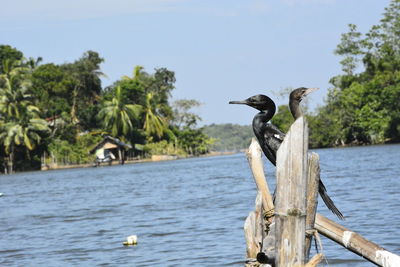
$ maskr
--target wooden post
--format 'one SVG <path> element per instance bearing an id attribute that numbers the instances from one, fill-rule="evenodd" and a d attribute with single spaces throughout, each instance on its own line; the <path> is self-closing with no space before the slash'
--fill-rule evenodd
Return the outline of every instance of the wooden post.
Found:
<path id="1" fill-rule="evenodd" d="M 247 259 L 256 259 L 257 253 L 261 250 L 260 243 L 262 243 L 263 236 L 262 217 L 262 199 L 261 192 L 259 191 L 256 198 L 255 205 L 255 211 L 251 212 L 247 218 L 244 225 L 244 229 L 246 242 L 246 251 Z"/>
<path id="2" fill-rule="evenodd" d="M 312 236 L 310 232 L 314 231 L 314 226 L 316 213 L 318 202 L 318 190 L 320 177 L 319 156 L 318 154 L 314 152 L 308 155 L 308 166 L 307 189 L 307 209 L 306 222 L 305 259 L 308 260 L 312 241 Z"/>
<path id="3" fill-rule="evenodd" d="M 251 144 L 247 153 L 246 153 L 248 160 L 258 191 L 255 208 L 255 211 L 250 213 L 246 220 L 244 227 L 247 247 L 247 255 L 246 266 L 259 266 L 260 263 L 255 258 L 260 255 L 262 250 L 268 258 L 268 262 L 274 262 L 275 253 L 274 255 L 275 241 L 274 236 L 275 232 L 271 230 L 268 232 L 267 241 L 265 241 L 266 231 L 266 227 L 270 228 L 273 219 L 274 209 L 273 201 L 269 189 L 264 173 L 263 162 L 261 156 L 262 151 L 258 142 L 253 137 Z"/>
<path id="4" fill-rule="evenodd" d="M 277 185 L 275 221 L 276 225 L 276 265 L 280 267 L 287 266 L 304 265 L 305 261 L 305 231 L 307 168 L 308 138 L 308 129 L 304 118 L 300 117 L 292 125 L 277 153 Z"/>
<path id="5" fill-rule="evenodd" d="M 122 156 L 121 164 L 124 165 L 125 161 L 125 149 L 122 149 L 122 154 L 121 152 Z"/>
<path id="6" fill-rule="evenodd" d="M 261 191 L 263 209 L 267 212 L 272 211 L 274 208 L 273 200 L 269 190 L 269 188 L 265 178 L 263 164 L 261 156 L 262 151 L 260 146 L 256 139 L 252 137 L 252 141 L 249 148 L 248 152 L 246 153 L 250 167 L 252 171 L 253 175 L 258 191 Z"/>
<path id="7" fill-rule="evenodd" d="M 390 267 L 400 266 L 400 256 L 394 254 L 388 251 L 374 243 L 364 238 L 360 235 L 338 224 L 319 214 L 317 214 L 316 218 L 315 227 L 318 231 L 318 232 L 341 245 L 347 249 L 361 256 L 371 262 L 379 266 Z"/>
<path id="8" fill-rule="evenodd" d="M 123 164 L 123 162 L 122 159 L 123 161 L 122 156 L 121 147 L 118 147 L 119 161 L 120 164 Z"/>

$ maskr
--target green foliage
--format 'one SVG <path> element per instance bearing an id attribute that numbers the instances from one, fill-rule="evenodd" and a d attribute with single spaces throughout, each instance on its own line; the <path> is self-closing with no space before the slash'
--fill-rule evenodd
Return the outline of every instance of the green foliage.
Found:
<path id="1" fill-rule="evenodd" d="M 0 74 L 4 73 L 3 64 L 3 62 L 7 61 L 11 62 L 20 61 L 23 59 L 23 53 L 20 51 L 8 45 L 0 45 Z"/>
<path id="2" fill-rule="evenodd" d="M 245 126 L 234 124 L 211 124 L 203 128 L 203 132 L 208 136 L 214 139 L 215 141 L 211 147 L 212 150 L 219 151 L 236 151 L 242 149 L 246 149 L 250 145 L 251 139 L 254 135 L 251 126 Z"/>
<path id="3" fill-rule="evenodd" d="M 72 123 L 77 125 L 77 127 L 81 127 L 85 130 L 89 130 L 92 121 L 95 121 L 96 113 L 88 113 L 87 107 L 93 105 L 99 100 L 101 91 L 102 90 L 100 77 L 104 74 L 100 70 L 100 64 L 104 61 L 97 52 L 91 51 L 87 51 L 82 57 L 73 63 L 65 64 L 61 66 L 64 71 L 68 76 L 71 81 L 72 88 L 70 90 L 71 102 L 71 107 L 70 114 Z"/>
<path id="4" fill-rule="evenodd" d="M 149 153 L 192 155 L 202 154 L 208 152 L 211 141 L 200 129 L 194 129 L 200 118 L 196 114 L 189 112 L 190 107 L 198 105 L 196 101 L 190 100 L 183 109 L 179 116 L 183 116 L 181 125 L 177 126 L 173 121 L 176 115 L 169 102 L 175 81 L 175 73 L 164 68 L 156 69 L 154 74 L 147 74 L 141 66 L 135 66 L 132 77 L 124 77 L 113 85 L 102 91 L 100 65 L 104 60 L 95 52 L 89 51 L 76 61 L 59 65 L 51 63 L 40 65 L 41 58 L 26 60 L 20 51 L 8 46 L 0 46 L 0 56 L 3 60 L 0 75 L 0 149 L 1 162 L 9 165 L 9 171 L 13 170 L 13 162 L 19 170 L 40 166 L 40 159 L 45 152 L 52 157 L 46 159 L 46 163 L 76 164 L 92 162 L 94 156 L 88 153 L 90 147 L 102 139 L 101 135 L 108 133 L 127 142 L 131 142 L 136 150 L 129 155 L 139 154 L 143 150 Z M 28 160 L 35 164 L 27 164 Z"/>
<path id="5" fill-rule="evenodd" d="M 174 134 L 175 142 L 177 142 L 179 146 L 183 148 L 187 154 L 192 155 L 198 155 L 208 153 L 210 149 L 214 142 L 214 140 L 204 133 L 204 128 L 196 128 L 197 124 L 202 119 L 197 115 L 190 110 L 201 105 L 198 101 L 191 99 L 181 99 L 183 100 L 178 100 L 173 103 L 173 116 L 172 123 Z"/>
<path id="6" fill-rule="evenodd" d="M 111 99 L 117 87 L 121 87 L 121 95 L 125 103 L 133 104 L 142 106 L 142 112 L 138 120 L 132 124 L 138 130 L 132 135 L 141 140 L 132 140 L 133 142 L 138 143 L 158 141 L 167 138 L 173 137 L 173 134 L 169 128 L 170 121 L 173 116 L 173 112 L 169 102 L 171 92 L 174 88 L 175 77 L 174 73 L 164 68 L 156 69 L 154 74 L 149 74 L 145 72 L 142 66 L 136 66 L 133 71 L 132 77 L 124 76 L 112 86 L 106 89 L 104 95 L 104 99 Z M 143 135 L 138 133 L 143 130 L 144 139 L 140 139 Z"/>
<path id="7" fill-rule="evenodd" d="M 197 123 L 202 120 L 201 119 L 198 115 L 190 111 L 193 108 L 198 107 L 202 104 L 196 100 L 192 99 L 182 99 L 174 102 L 172 106 L 173 108 L 173 117 L 172 124 L 180 129 L 182 129 L 186 127 L 191 128 L 196 127 Z"/>
<path id="8" fill-rule="evenodd" d="M 358 32 L 356 25 L 349 25 L 349 32 L 342 35 L 342 39 L 334 53 L 344 57 L 341 63 L 345 74 L 331 78 L 331 82 L 334 87 L 329 92 L 326 105 L 318 110 L 317 114 L 310 119 L 310 143 L 314 146 L 330 146 L 348 144 L 370 144 L 400 141 L 400 106 L 399 102 L 400 96 L 400 1 L 392 0 L 390 4 L 386 9 L 380 24 L 374 26 L 365 34 Z M 358 65 L 362 62 L 363 68 Z M 355 70 L 361 70 L 358 74 Z"/>
<path id="9" fill-rule="evenodd" d="M 60 116 L 65 112 L 64 116 L 68 116 L 68 121 L 72 103 L 71 94 L 73 87 L 73 79 L 59 66 L 51 63 L 49 64 L 41 65 L 34 70 L 32 74 L 32 85 L 30 90 L 37 101 L 37 105 L 44 113 L 44 117 L 49 118 L 55 116 Z"/>
<path id="10" fill-rule="evenodd" d="M 134 129 L 132 121 L 139 117 L 139 112 L 141 111 L 141 107 L 138 105 L 129 104 L 125 104 L 122 98 L 121 87 L 117 86 L 114 96 L 111 101 L 104 101 L 103 106 L 100 111 L 98 115 L 99 119 L 103 121 L 102 122 L 106 130 L 108 130 L 114 137 L 123 138 L 129 138 L 130 134 Z"/>
<path id="11" fill-rule="evenodd" d="M 0 129 L 0 140 L 5 152 L 3 156 L 7 157 L 8 167 L 8 172 L 12 173 L 14 169 L 13 167 L 17 150 L 26 148 L 28 157 L 30 155 L 28 151 L 34 150 L 41 143 L 42 139 L 49 131 L 46 121 L 40 118 L 40 109 L 33 104 L 31 97 L 27 92 L 27 87 L 29 84 L 26 77 L 26 69 L 20 66 L 17 61 L 10 61 L 7 59 L 3 61 L 3 72 L 0 76 Z"/>
<path id="12" fill-rule="evenodd" d="M 199 155 L 208 153 L 210 149 L 214 142 L 214 139 L 210 138 L 204 132 L 203 128 L 197 129 L 193 129 L 186 127 L 185 129 L 178 131 L 177 130 L 175 134 L 178 141 L 178 145 L 185 150 L 187 154 L 192 155 Z"/>
<path id="13" fill-rule="evenodd" d="M 187 155 L 185 151 L 181 148 L 171 143 L 166 140 L 164 140 L 157 142 L 153 143 L 149 143 L 145 145 L 144 150 L 147 154 L 152 155 L 172 155 L 185 156 Z"/>
<path id="14" fill-rule="evenodd" d="M 78 137 L 75 144 L 72 144 L 65 140 L 57 139 L 53 139 L 49 145 L 48 148 L 50 154 L 55 161 L 61 164 L 78 164 L 93 163 L 95 159 L 95 155 L 88 152 L 98 143 L 102 140 L 102 136 L 100 135 L 85 134 Z M 51 163 L 52 158 L 48 158 L 46 163 Z"/>
<path id="15" fill-rule="evenodd" d="M 162 105 L 156 101 L 155 95 L 151 92 L 146 94 L 146 101 L 144 106 L 144 120 L 143 129 L 147 135 L 150 139 L 151 141 L 153 136 L 159 139 L 168 131 L 168 124 L 167 120 L 161 113 Z"/>

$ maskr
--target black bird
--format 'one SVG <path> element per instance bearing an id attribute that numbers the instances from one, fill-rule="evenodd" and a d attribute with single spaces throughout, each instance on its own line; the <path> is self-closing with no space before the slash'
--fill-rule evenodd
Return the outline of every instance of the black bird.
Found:
<path id="1" fill-rule="evenodd" d="M 248 98 L 242 101 L 230 101 L 229 104 L 244 104 L 254 108 L 260 111 L 253 119 L 252 125 L 254 133 L 257 138 L 264 153 L 271 163 L 276 166 L 276 154 L 285 136 L 285 134 L 272 124 L 267 122 L 271 120 L 275 113 L 276 109 L 275 102 L 267 96 L 259 94 Z M 292 91 L 290 95 L 289 106 L 292 114 L 295 119 L 303 115 L 300 108 L 300 103 L 303 97 L 317 89 L 314 88 L 306 88 L 302 87 Z M 328 195 L 325 186 L 320 179 L 319 186 L 319 193 L 328 208 L 341 219 L 344 218 L 341 212 L 336 207 L 331 199 Z"/>

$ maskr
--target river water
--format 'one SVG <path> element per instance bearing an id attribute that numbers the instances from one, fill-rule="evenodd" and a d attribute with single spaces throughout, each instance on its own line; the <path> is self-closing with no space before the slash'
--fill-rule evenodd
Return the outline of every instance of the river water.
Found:
<path id="1" fill-rule="evenodd" d="M 242 266 L 245 258 L 245 245 L 243 226 L 246 216 L 254 207 L 256 189 L 244 153 L 227 156 L 188 159 L 165 162 L 135 164 L 119 166 L 22 173 L 8 176 L 0 176 L 0 191 L 4 194 L 0 199 L 0 266 L 228 266 Z M 314 150 L 320 155 L 323 180 L 330 194 L 346 218 L 342 224 L 392 252 L 400 255 L 400 145 L 377 146 Z M 324 253 L 330 266 L 374 266 L 323 237 Z M 138 246 L 124 247 L 122 243 L 126 237 L 133 234 L 138 235 Z M 326 208 L 320 199 L 319 212 L 332 219 L 338 221 Z M 275 170 L 270 163 L 266 163 L 266 171 L 270 184 Z"/>

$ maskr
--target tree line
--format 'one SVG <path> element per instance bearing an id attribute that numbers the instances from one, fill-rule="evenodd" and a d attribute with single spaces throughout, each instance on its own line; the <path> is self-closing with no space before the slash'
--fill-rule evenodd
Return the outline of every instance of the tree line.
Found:
<path id="1" fill-rule="evenodd" d="M 175 88 L 175 73 L 165 68 L 157 68 L 153 74 L 147 73 L 141 65 L 135 67 L 131 76 L 124 76 L 110 86 L 103 88 L 101 82 L 102 73 L 99 65 L 105 60 L 95 51 L 86 51 L 82 57 L 71 63 L 59 64 L 50 63 L 41 64 L 42 58 L 26 58 L 21 51 L 8 45 L 0 45 L 0 162 L 3 166 L 2 171 L 9 172 L 20 170 L 39 169 L 41 163 L 51 157 L 53 161 L 63 164 L 75 164 L 92 162 L 95 157 L 87 152 L 106 135 L 111 135 L 125 142 L 132 144 L 133 148 L 129 155 L 145 157 L 154 153 L 186 155 L 195 155 L 207 153 L 212 142 L 197 126 L 200 117 L 190 111 L 194 107 L 200 104 L 195 100 L 180 100 L 170 103 L 171 93 Z"/>

